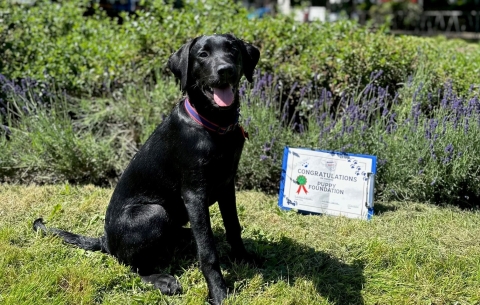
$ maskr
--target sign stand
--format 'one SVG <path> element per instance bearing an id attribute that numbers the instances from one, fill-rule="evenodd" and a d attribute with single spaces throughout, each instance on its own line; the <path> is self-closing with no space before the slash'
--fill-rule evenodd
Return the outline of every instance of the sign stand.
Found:
<path id="1" fill-rule="evenodd" d="M 335 215 L 368 220 L 373 216 L 373 199 L 376 168 L 376 156 L 327 151 L 285 147 L 283 158 L 278 207 L 286 210 L 295 209 L 302 213 Z"/>

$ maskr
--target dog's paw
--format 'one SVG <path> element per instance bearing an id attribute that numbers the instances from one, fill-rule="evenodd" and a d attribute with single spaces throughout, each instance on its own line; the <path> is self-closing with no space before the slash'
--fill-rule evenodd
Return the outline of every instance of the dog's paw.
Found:
<path id="1" fill-rule="evenodd" d="M 209 290 L 208 303 L 212 305 L 219 305 L 223 304 L 224 299 L 227 298 L 227 290 L 224 285 L 222 286 L 216 286 L 212 287 L 211 286 L 212 290 Z"/>
<path id="2" fill-rule="evenodd" d="M 180 283 L 176 278 L 170 275 L 164 274 L 153 274 L 146 276 L 141 276 L 142 281 L 149 283 L 154 285 L 154 287 L 160 290 L 162 294 L 169 295 L 182 294 L 182 287 Z"/>

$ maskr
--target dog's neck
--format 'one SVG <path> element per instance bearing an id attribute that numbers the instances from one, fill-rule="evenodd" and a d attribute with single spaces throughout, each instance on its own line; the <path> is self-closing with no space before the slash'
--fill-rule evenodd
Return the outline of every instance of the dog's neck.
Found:
<path id="1" fill-rule="evenodd" d="M 220 125 L 215 123 L 198 113 L 196 109 L 190 103 L 188 97 L 184 101 L 184 108 L 187 113 L 193 120 L 206 129 L 216 133 L 222 135 L 234 130 L 238 125 L 238 121 L 239 113 L 237 107 L 237 114 L 235 120 L 231 124 L 225 125 Z"/>
<path id="2" fill-rule="evenodd" d="M 207 100 L 190 99 L 188 92 L 186 100 L 185 98 L 185 103 L 189 103 L 192 107 L 194 112 L 196 112 L 200 117 L 213 124 L 222 128 L 228 128 L 228 126 L 234 125 L 238 123 L 239 115 L 239 103 L 238 92 L 235 96 L 234 101 L 232 106 L 227 109 L 222 109 L 213 105 L 212 105 L 211 101 Z M 188 114 L 192 117 L 192 112 Z M 201 123 L 199 124 L 206 125 Z M 187 108 L 187 112 L 189 112 Z"/>

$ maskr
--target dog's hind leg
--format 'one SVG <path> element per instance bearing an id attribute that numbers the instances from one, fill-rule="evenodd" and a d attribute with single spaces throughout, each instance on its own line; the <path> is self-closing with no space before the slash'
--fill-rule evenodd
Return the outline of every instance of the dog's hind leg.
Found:
<path id="1" fill-rule="evenodd" d="M 171 253 L 174 247 L 175 242 L 178 238 L 177 234 L 178 228 L 172 220 L 169 213 L 160 205 L 146 204 L 136 204 L 124 209 L 122 215 L 112 222 L 107 222 L 106 230 L 112 254 L 118 258 L 122 263 L 129 265 L 134 272 L 138 273 L 143 282 L 152 284 L 164 294 L 169 295 L 178 294 L 182 292 L 182 288 L 180 282 L 172 275 L 158 273 L 158 267 L 171 259 Z"/>

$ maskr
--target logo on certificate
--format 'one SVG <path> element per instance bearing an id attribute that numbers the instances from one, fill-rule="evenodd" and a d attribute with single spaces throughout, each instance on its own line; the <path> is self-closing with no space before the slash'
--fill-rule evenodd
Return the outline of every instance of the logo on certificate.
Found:
<path id="1" fill-rule="evenodd" d="M 332 172 L 335 171 L 336 167 L 336 162 L 332 160 L 330 161 L 326 161 L 326 164 L 325 165 L 328 170 Z"/>
<path id="2" fill-rule="evenodd" d="M 299 175 L 296 180 L 296 181 L 299 186 L 297 192 L 297 194 L 301 194 L 300 193 L 302 189 L 305 193 L 306 194 L 308 194 L 308 192 L 305 186 L 307 182 L 307 180 L 305 176 L 303 175 Z"/>

